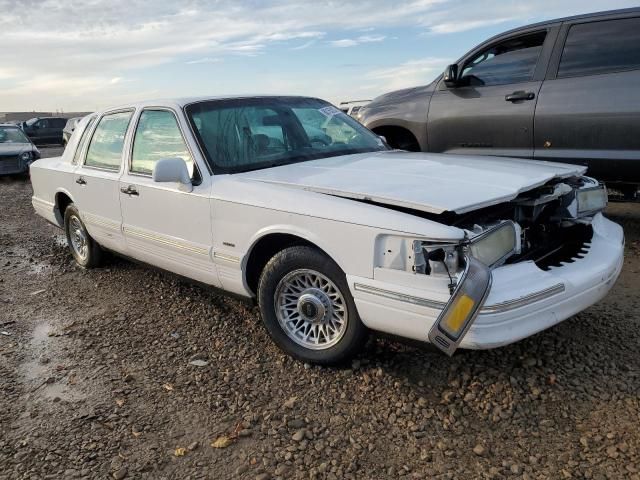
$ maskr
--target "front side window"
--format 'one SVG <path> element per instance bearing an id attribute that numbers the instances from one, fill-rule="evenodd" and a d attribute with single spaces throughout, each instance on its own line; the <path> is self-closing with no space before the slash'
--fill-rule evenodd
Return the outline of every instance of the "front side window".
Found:
<path id="1" fill-rule="evenodd" d="M 122 154 L 126 132 L 133 112 L 129 111 L 104 115 L 100 120 L 90 142 L 85 161 L 85 165 L 93 167 L 114 170 L 118 170 L 121 164 Z"/>
<path id="2" fill-rule="evenodd" d="M 218 100 L 197 103 L 187 106 L 186 113 L 203 151 L 215 173 L 235 173 L 341 155 L 387 150 L 381 139 L 335 107 L 318 99 L 295 97 L 267 97 L 261 98 Z"/>
<path id="3" fill-rule="evenodd" d="M 161 159 L 172 158 L 181 158 L 186 162 L 191 176 L 193 172 L 193 160 L 186 145 L 173 113 L 165 110 L 144 110 L 140 117 L 136 131 L 131 160 L 131 172 L 150 175 L 156 162 Z"/>
<path id="4" fill-rule="evenodd" d="M 605 73 L 640 68 L 640 18 L 629 18 L 616 20 L 604 21 L 573 25 L 570 29 L 566 40 L 558 71 L 558 77 L 564 77 Z"/>
<path id="5" fill-rule="evenodd" d="M 48 128 L 49 126 L 49 121 L 45 119 L 41 119 L 36 125 L 40 128 Z"/>
<path id="6" fill-rule="evenodd" d="M 484 86 L 510 84 L 524 82 L 532 80 L 539 56 L 542 50 L 547 31 L 544 31 L 509 39 L 485 50 L 474 57 L 464 65 L 461 75 L 461 85 L 476 86 Z"/>
<path id="7" fill-rule="evenodd" d="M 77 144 L 72 163 L 77 164 L 80 158 L 83 149 L 86 144 L 89 132 L 91 129 L 97 117 L 93 116 L 89 120 L 86 126 L 78 143 Z"/>

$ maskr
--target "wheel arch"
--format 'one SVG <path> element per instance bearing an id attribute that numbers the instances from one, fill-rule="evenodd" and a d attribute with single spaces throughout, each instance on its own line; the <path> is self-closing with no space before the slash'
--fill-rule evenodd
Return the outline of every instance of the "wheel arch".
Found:
<path id="1" fill-rule="evenodd" d="M 247 290 L 255 295 L 257 291 L 257 287 L 260 276 L 264 268 L 268 262 L 274 255 L 288 247 L 295 246 L 309 246 L 317 249 L 329 257 L 341 268 L 342 268 L 331 248 L 316 236 L 300 229 L 284 227 L 280 226 L 260 231 L 255 235 L 250 243 L 250 247 L 243 259 L 242 269 L 243 273 L 243 281 Z"/>
<path id="2" fill-rule="evenodd" d="M 371 128 L 373 132 L 386 138 L 388 144 L 392 147 L 417 152 L 421 151 L 421 146 L 415 134 L 409 129 L 404 126 L 394 125 L 380 125 Z"/>
<path id="3" fill-rule="evenodd" d="M 64 213 L 67 207 L 72 203 L 74 203 L 72 195 L 65 189 L 58 189 L 55 194 L 54 199 L 54 212 L 56 220 L 59 226 L 62 227 L 64 226 Z"/>

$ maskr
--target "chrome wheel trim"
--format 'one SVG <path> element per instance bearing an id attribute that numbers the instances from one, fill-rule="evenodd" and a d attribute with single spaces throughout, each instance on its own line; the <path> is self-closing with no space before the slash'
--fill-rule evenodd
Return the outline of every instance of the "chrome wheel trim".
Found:
<path id="1" fill-rule="evenodd" d="M 274 298 L 274 304 L 278 321 L 285 334 L 298 345 L 311 350 L 322 350 L 330 348 L 337 344 L 345 334 L 348 322 L 348 314 L 346 302 L 338 287 L 326 276 L 316 271 L 308 269 L 299 269 L 289 273 L 281 279 L 276 288 Z"/>
<path id="2" fill-rule="evenodd" d="M 76 255 L 84 261 L 88 256 L 88 239 L 87 234 L 80 220 L 76 215 L 72 215 L 69 219 L 68 235 L 70 240 L 71 246 Z"/>

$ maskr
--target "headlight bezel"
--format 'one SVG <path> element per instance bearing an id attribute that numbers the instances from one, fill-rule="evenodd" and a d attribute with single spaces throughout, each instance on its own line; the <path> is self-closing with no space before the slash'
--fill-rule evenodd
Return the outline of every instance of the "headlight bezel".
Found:
<path id="1" fill-rule="evenodd" d="M 20 159 L 25 162 L 31 161 L 33 159 L 33 155 L 31 151 L 27 151 L 20 154 Z"/>
<path id="2" fill-rule="evenodd" d="M 605 209 L 608 203 L 608 193 L 606 187 L 600 184 L 594 187 L 578 189 L 575 194 L 577 216 L 580 217 L 589 216 L 599 212 Z M 588 195 L 597 194 L 596 200 L 602 200 L 599 204 L 588 203 Z"/>
<path id="3" fill-rule="evenodd" d="M 490 292 L 493 278 L 491 269 L 471 255 L 465 255 L 465 268 L 451 297 L 429 331 L 428 335 L 429 341 L 445 353 L 450 356 L 454 353 L 471 327 Z M 454 315 L 453 323 L 459 323 L 456 328 L 454 324 L 455 331 L 452 331 L 451 325 L 446 325 L 447 321 Z M 467 311 L 457 312 L 461 304 Z"/>

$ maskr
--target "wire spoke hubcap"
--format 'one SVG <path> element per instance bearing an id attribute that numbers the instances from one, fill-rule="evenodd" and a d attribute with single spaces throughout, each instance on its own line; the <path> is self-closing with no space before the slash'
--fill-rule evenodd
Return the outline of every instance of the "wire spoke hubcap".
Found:
<path id="1" fill-rule="evenodd" d="M 71 245 L 74 251 L 80 258 L 84 260 L 87 258 L 88 250 L 88 244 L 87 235 L 78 216 L 73 215 L 69 221 L 69 234 Z"/>
<path id="2" fill-rule="evenodd" d="M 276 288 L 274 299 L 277 317 L 280 325 L 289 338 L 303 347 L 314 350 L 320 350 L 330 348 L 340 341 L 346 330 L 348 315 L 346 303 L 342 294 L 335 284 L 326 276 L 314 270 L 300 269 L 291 272 L 281 279 Z"/>

